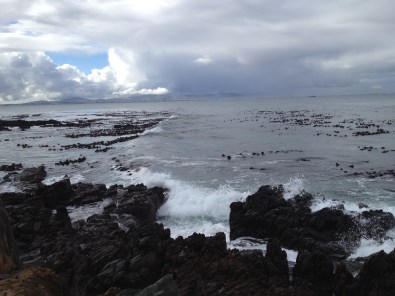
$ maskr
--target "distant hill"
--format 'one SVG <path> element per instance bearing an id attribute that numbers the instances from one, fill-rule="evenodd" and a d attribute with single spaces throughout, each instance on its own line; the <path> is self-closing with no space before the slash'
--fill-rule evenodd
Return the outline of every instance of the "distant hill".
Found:
<path id="1" fill-rule="evenodd" d="M 84 104 L 95 103 L 95 101 L 93 100 L 83 98 L 79 97 L 72 97 L 74 98 L 69 98 L 63 99 L 59 101 L 57 101 L 57 104 Z"/>

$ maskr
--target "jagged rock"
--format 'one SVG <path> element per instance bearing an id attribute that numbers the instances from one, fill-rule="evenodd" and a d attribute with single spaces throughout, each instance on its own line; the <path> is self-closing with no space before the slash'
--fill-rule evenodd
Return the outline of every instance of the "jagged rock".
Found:
<path id="1" fill-rule="evenodd" d="M 38 189 L 36 193 L 43 201 L 45 206 L 49 208 L 55 208 L 58 206 L 66 204 L 68 201 L 74 197 L 74 193 L 69 179 L 65 179 L 54 183 L 48 186 L 44 186 Z"/>
<path id="2" fill-rule="evenodd" d="M 68 295 L 67 291 L 62 284 L 61 278 L 57 275 L 50 269 L 46 268 L 35 267 L 31 267 L 25 269 L 10 277 L 6 279 L 0 281 L 0 295 L 19 295 L 40 296 L 44 295 L 49 296 L 57 296 Z"/>
<path id="3" fill-rule="evenodd" d="M 86 204 L 94 203 L 103 200 L 108 194 L 106 186 L 102 184 L 80 183 L 82 182 L 72 185 L 72 189 L 74 193 L 74 197 L 70 200 L 69 205 L 76 205 L 80 206 Z M 115 190 L 115 196 L 116 194 L 116 188 Z"/>
<path id="4" fill-rule="evenodd" d="M 343 210 L 336 208 L 325 208 L 313 213 L 310 208 L 313 198 L 311 194 L 303 193 L 286 201 L 283 197 L 283 187 L 262 186 L 255 194 L 248 196 L 245 202 L 235 202 L 231 204 L 230 222 L 230 236 L 231 240 L 244 236 L 250 236 L 263 239 L 273 237 L 278 238 L 283 247 L 298 250 L 320 251 L 337 260 L 344 259 L 348 256 L 353 248 L 357 246 L 362 237 L 366 238 L 383 239 L 387 231 L 395 226 L 395 219 L 392 214 L 381 211 L 365 211 L 357 217 L 345 214 Z"/>
<path id="5" fill-rule="evenodd" d="M 293 272 L 294 284 L 297 286 L 305 286 L 310 288 L 315 291 L 319 295 L 323 295 L 333 296 L 333 286 L 334 282 L 333 265 L 332 261 L 328 259 L 328 258 L 325 254 L 317 252 L 311 253 L 302 251 L 298 254 L 295 268 L 294 266 Z"/>
<path id="6" fill-rule="evenodd" d="M 32 244 L 37 237 L 41 235 L 50 235 L 51 233 L 49 230 L 52 216 L 53 216 L 52 212 L 49 208 L 45 207 L 41 199 L 31 194 L 23 193 L 2 193 L 0 197 L 2 199 L 3 203 L 9 214 L 11 224 L 13 228 L 13 234 L 18 246 L 22 253 L 26 251 L 31 250 Z"/>
<path id="7" fill-rule="evenodd" d="M 16 180 L 31 183 L 38 183 L 42 182 L 45 178 L 47 174 L 44 166 L 38 166 L 40 167 L 31 168 L 27 168 L 23 170 L 20 174 L 16 176 Z"/>
<path id="8" fill-rule="evenodd" d="M 157 295 L 166 296 L 178 296 L 178 292 L 176 283 L 173 278 L 173 276 L 169 274 L 163 277 L 159 280 L 150 286 L 146 287 L 145 289 L 140 292 L 135 295 L 137 296 L 159 296 Z"/>
<path id="9" fill-rule="evenodd" d="M 163 273 L 169 273 L 174 274 L 180 296 L 185 295 L 255 295 L 259 290 L 262 294 L 266 289 L 266 276 L 264 272 L 265 265 L 263 254 L 259 251 L 254 251 L 247 253 L 242 253 L 237 250 L 227 251 L 225 235 L 222 232 L 213 237 L 206 237 L 201 234 L 195 234 L 185 239 L 180 237 L 171 242 L 167 249 Z"/>
<path id="10" fill-rule="evenodd" d="M 345 264 L 343 263 L 342 263 L 337 266 L 336 271 L 334 277 L 334 294 L 337 296 L 355 296 L 359 295 L 358 284 L 358 282 L 353 276 L 347 269 Z"/>
<path id="11" fill-rule="evenodd" d="M 282 287 L 288 287 L 289 283 L 289 270 L 286 252 L 282 250 L 279 241 L 276 239 L 270 239 L 267 245 L 267 249 L 265 259 L 265 272 L 267 276 L 269 282 L 269 286 Z"/>
<path id="12" fill-rule="evenodd" d="M 21 163 L 17 164 L 15 163 L 10 164 L 12 165 L 1 165 L 0 167 L 0 171 L 10 172 L 18 170 L 20 170 L 24 167 L 23 166 Z"/>
<path id="13" fill-rule="evenodd" d="M 370 211 L 365 211 L 361 213 L 358 217 L 361 221 L 367 236 L 372 238 L 376 240 L 379 240 L 385 237 L 387 230 L 393 228 L 395 225 L 395 220 L 394 216 L 390 213 L 382 210 L 368 210 Z"/>
<path id="14" fill-rule="evenodd" d="M 116 213 L 119 214 L 126 214 L 131 215 L 136 218 L 141 222 L 154 222 L 156 219 L 156 213 L 159 207 L 164 203 L 165 199 L 164 193 L 164 189 L 156 187 L 149 189 L 142 184 L 138 185 L 132 185 L 127 187 L 121 192 L 117 195 L 115 200 L 117 204 Z"/>
<path id="15" fill-rule="evenodd" d="M 395 295 L 395 248 L 391 253 L 387 254 L 383 251 L 381 251 L 371 256 L 367 262 L 363 265 L 359 275 L 360 291 L 360 295 L 364 296 L 371 295 L 381 295 L 386 296 Z"/>
<path id="16" fill-rule="evenodd" d="M 0 274 L 6 274 L 11 272 L 19 265 L 19 261 L 17 256 L 17 252 L 15 243 L 8 215 L 0 199 Z"/>

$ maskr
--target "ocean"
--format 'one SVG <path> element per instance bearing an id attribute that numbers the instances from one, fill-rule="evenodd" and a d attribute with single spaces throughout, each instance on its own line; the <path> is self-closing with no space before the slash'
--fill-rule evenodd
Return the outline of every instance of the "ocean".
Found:
<path id="1" fill-rule="evenodd" d="M 95 138 L 87 137 L 71 138 L 67 135 L 89 131 L 91 127 L 82 128 L 66 127 L 34 127 L 24 130 L 14 128 L 10 131 L 0 131 L 0 164 L 21 163 L 26 167 L 44 164 L 48 173 L 45 183 L 49 184 L 68 176 L 72 182 L 87 182 L 125 185 L 143 183 L 149 187 L 160 186 L 168 188 L 167 201 L 158 211 L 158 221 L 170 229 L 173 237 L 190 235 L 195 232 L 212 235 L 219 231 L 229 235 L 228 222 L 231 202 L 243 200 L 263 185 L 284 185 L 287 199 L 305 190 L 316 196 L 311 210 L 316 211 L 324 207 L 342 205 L 347 213 L 358 213 L 362 204 L 395 214 L 395 177 L 391 170 L 395 169 L 395 95 L 364 95 L 356 96 L 280 98 L 252 98 L 208 99 L 177 101 L 63 105 L 42 105 L 0 106 L 1 119 L 20 119 L 30 120 L 53 119 L 61 121 L 93 121 L 96 128 L 104 129 L 110 127 L 123 118 L 133 119 L 137 122 L 156 119 L 160 123 L 140 134 L 139 138 L 115 144 L 106 152 L 96 152 L 91 149 L 64 149 L 65 145 L 113 139 L 105 136 Z M 360 245 L 350 257 L 366 256 L 380 250 L 391 251 L 395 246 L 395 228 L 387 233 L 388 238 L 383 241 L 362 240 Z M 78 208 L 68 208 L 72 220 L 85 219 L 94 213 L 101 213 L 105 202 Z M 246 238 L 228 243 L 229 247 L 265 249 L 265 241 Z M 85 162 L 63 166 L 55 165 L 58 161 L 87 157 Z M 0 192 L 20 190 L 11 184 L 2 182 Z M 296 258 L 296 253 L 288 250 L 290 262 Z M 0 179 L 4 176 L 5 172 L 0 172 Z"/>

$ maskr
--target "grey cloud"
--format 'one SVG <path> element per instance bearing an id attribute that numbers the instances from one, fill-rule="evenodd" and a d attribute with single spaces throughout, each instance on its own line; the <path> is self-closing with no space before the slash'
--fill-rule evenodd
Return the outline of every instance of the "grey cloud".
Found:
<path id="1" fill-rule="evenodd" d="M 115 48 L 131 53 L 138 70 L 147 79 L 133 82 L 140 88 L 166 87 L 175 92 L 198 93 L 231 91 L 245 93 L 260 93 L 267 95 L 343 94 L 374 92 L 395 92 L 395 39 L 391 38 L 395 28 L 394 14 L 395 2 L 390 0 L 364 1 L 333 1 L 249 0 L 243 1 L 225 0 L 220 2 L 207 0 L 195 1 L 166 1 L 171 4 L 146 12 L 138 8 L 142 1 L 119 1 L 47 1 L 53 11 L 49 14 L 44 12 L 33 15 L 28 13 L 31 7 L 25 3 L 25 13 L 8 12 L 14 17 L 18 16 L 19 22 L 4 27 L 4 31 L 24 32 L 28 30 L 36 32 L 45 40 L 54 40 L 46 43 L 31 36 L 18 35 L 19 42 L 7 39 L 8 48 L 3 46 L 3 50 L 19 48 L 24 51 L 35 50 L 41 46 L 43 51 L 55 48 L 55 50 L 100 51 Z M 70 87 L 75 93 L 100 95 L 109 94 L 111 79 L 98 85 L 88 80 L 78 84 L 69 79 L 65 88 L 64 77 L 45 86 L 54 92 L 67 93 Z M 146 4 L 162 3 L 146 0 Z M 18 61 L 18 68 L 22 67 L 23 61 Z M 44 87 L 37 81 L 39 89 Z"/>

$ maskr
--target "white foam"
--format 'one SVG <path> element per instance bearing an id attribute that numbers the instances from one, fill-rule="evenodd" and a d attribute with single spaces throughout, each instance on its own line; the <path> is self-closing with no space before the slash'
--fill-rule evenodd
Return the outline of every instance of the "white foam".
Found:
<path id="1" fill-rule="evenodd" d="M 296 263 L 296 260 L 298 255 L 298 251 L 287 249 L 283 248 L 283 250 L 285 250 L 287 254 L 287 258 L 288 262 L 291 262 Z"/>
<path id="2" fill-rule="evenodd" d="M 297 195 L 301 193 L 305 188 L 305 182 L 304 178 L 296 177 L 292 178 L 290 178 L 288 182 L 283 184 L 284 190 L 284 199 L 288 200 L 288 199 L 292 198 Z"/>
<path id="3" fill-rule="evenodd" d="M 210 221 L 206 219 L 191 219 L 187 220 L 181 219 L 175 219 L 167 218 L 163 220 L 159 219 L 158 218 L 158 222 L 163 224 L 171 230 L 171 237 L 176 238 L 180 236 L 187 237 L 193 234 L 194 232 L 203 234 L 207 236 L 214 236 L 216 233 L 221 232 L 225 233 L 226 237 L 229 237 L 229 227 L 225 221 L 221 222 Z"/>
<path id="4" fill-rule="evenodd" d="M 159 126 L 155 127 L 151 129 L 145 130 L 142 134 L 141 132 L 141 136 L 156 134 L 159 134 L 163 132 L 163 128 Z"/>
<path id="5" fill-rule="evenodd" d="M 79 174 L 75 174 L 71 176 L 65 176 L 67 175 L 48 177 L 41 182 L 46 185 L 50 185 L 60 181 L 69 177 L 71 184 L 74 184 L 82 181 L 86 179 L 81 175 Z"/>
<path id="6" fill-rule="evenodd" d="M 21 192 L 23 191 L 19 188 L 11 184 L 5 183 L 0 185 L 0 193 L 11 192 Z"/>
<path id="7" fill-rule="evenodd" d="M 240 201 L 250 194 L 249 192 L 240 192 L 233 189 L 227 185 L 223 185 L 216 188 L 211 188 L 199 186 L 195 184 L 180 180 L 174 179 L 170 174 L 153 172 L 146 168 L 141 168 L 130 176 L 123 174 L 124 178 L 128 179 L 128 183 L 143 183 L 148 187 L 158 186 L 169 189 L 166 202 L 158 211 L 159 222 L 164 223 L 166 227 L 170 228 L 172 232 L 172 236 L 189 236 L 195 232 L 207 235 L 213 235 L 218 232 L 223 232 L 228 233 L 228 222 L 230 210 L 230 204 L 235 201 Z"/>
<path id="8" fill-rule="evenodd" d="M 265 240 L 249 237 L 241 237 L 227 243 L 228 249 L 249 250 L 261 250 L 263 254 L 266 254 L 267 246 L 267 244 Z M 293 250 L 282 248 L 282 250 L 285 250 L 287 254 L 287 261 L 290 262 L 295 263 L 297 258 L 298 252 Z"/>
<path id="9" fill-rule="evenodd" d="M 108 198 L 100 202 L 89 204 L 79 207 L 72 207 L 74 206 L 67 207 L 68 213 L 70 218 L 72 222 L 80 220 L 85 220 L 85 221 L 91 216 L 95 214 L 100 214 L 103 212 L 104 208 L 110 204 L 111 204 L 112 200 Z"/>
<path id="10" fill-rule="evenodd" d="M 350 259 L 354 259 L 360 257 L 365 257 L 383 250 L 387 253 L 388 253 L 394 250 L 395 246 L 395 241 L 393 237 L 395 237 L 395 230 L 392 230 L 388 233 L 392 238 L 388 239 L 382 242 L 377 241 L 372 239 L 362 239 L 360 243 L 360 245 L 355 251 L 349 258 Z"/>

